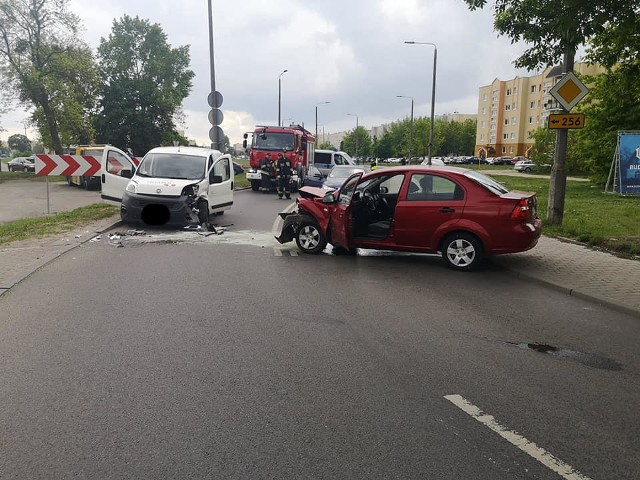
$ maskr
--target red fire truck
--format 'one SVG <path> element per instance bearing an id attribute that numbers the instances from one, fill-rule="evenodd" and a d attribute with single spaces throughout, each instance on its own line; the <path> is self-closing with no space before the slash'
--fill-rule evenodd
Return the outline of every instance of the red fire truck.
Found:
<path id="1" fill-rule="evenodd" d="M 252 134 L 253 137 L 249 154 L 250 166 L 246 173 L 246 177 L 250 182 L 253 191 L 267 191 L 276 189 L 275 168 L 269 168 L 268 163 L 276 161 L 279 154 L 283 153 L 290 159 L 294 172 L 291 181 L 291 191 L 295 191 L 300 187 L 309 167 L 313 163 L 316 140 L 314 136 L 301 125 L 292 125 L 287 127 L 271 126 L 257 126 Z M 249 133 L 244 133 L 243 147 L 247 150 L 247 140 Z M 265 172 L 269 172 L 268 176 L 263 176 Z"/>

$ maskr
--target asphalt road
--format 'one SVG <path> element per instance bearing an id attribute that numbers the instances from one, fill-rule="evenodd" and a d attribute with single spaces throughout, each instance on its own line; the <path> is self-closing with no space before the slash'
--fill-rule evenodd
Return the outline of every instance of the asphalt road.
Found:
<path id="1" fill-rule="evenodd" d="M 239 478 L 634 479 L 640 470 L 639 419 L 640 396 L 637 319 L 517 279 L 491 265 L 479 273 L 450 272 L 437 256 L 362 252 L 356 257 L 332 255 L 330 248 L 318 256 L 297 255 L 295 245 L 279 246 L 270 232 L 276 214 L 287 202 L 251 191 L 238 193 L 235 208 L 216 220 L 229 229 L 221 235 L 202 236 L 192 232 L 147 231 L 147 235 L 87 243 L 48 265 L 0 297 L 0 425 L 0 478 Z"/>

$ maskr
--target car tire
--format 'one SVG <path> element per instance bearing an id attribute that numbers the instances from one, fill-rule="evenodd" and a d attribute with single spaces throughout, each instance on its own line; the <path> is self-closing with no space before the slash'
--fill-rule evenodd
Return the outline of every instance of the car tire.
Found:
<path id="1" fill-rule="evenodd" d="M 528 167 L 527 166 L 524 170 L 525 173 L 529 173 L 531 172 L 531 168 Z"/>
<path id="2" fill-rule="evenodd" d="M 260 182 L 256 180 L 252 180 L 251 183 L 251 187 L 252 191 L 258 191 L 260 188 Z"/>
<path id="3" fill-rule="evenodd" d="M 326 238 L 320 227 L 316 222 L 305 219 L 297 230 L 295 236 L 296 243 L 298 247 L 303 253 L 310 254 L 317 254 L 324 250 L 327 244 Z"/>
<path id="4" fill-rule="evenodd" d="M 28 168 L 27 167 L 23 167 L 23 172 L 26 173 L 28 172 Z"/>
<path id="5" fill-rule="evenodd" d="M 482 261 L 484 256 L 481 242 L 474 235 L 464 232 L 459 232 L 447 236 L 442 243 L 441 253 L 448 267 L 455 270 L 464 271 L 474 270 Z"/>

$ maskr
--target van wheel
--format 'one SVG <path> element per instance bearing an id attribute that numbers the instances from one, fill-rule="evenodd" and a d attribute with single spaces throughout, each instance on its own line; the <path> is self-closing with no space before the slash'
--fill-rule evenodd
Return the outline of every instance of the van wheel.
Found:
<path id="1" fill-rule="evenodd" d="M 327 241 L 324 234 L 318 224 L 312 221 L 306 220 L 301 223 L 301 224 L 296 233 L 295 239 L 298 247 L 303 253 L 312 254 L 318 254 L 326 247 Z"/>
<path id="2" fill-rule="evenodd" d="M 208 204 L 206 201 L 202 201 L 198 203 L 198 218 L 201 225 L 206 226 L 207 226 L 208 222 L 209 215 L 208 210 Z"/>
<path id="3" fill-rule="evenodd" d="M 442 257 L 446 262 L 448 267 L 455 270 L 468 271 L 475 269 L 481 262 L 484 256 L 481 243 L 475 236 L 464 232 L 460 232 L 449 235 L 445 238 L 442 244 Z"/>

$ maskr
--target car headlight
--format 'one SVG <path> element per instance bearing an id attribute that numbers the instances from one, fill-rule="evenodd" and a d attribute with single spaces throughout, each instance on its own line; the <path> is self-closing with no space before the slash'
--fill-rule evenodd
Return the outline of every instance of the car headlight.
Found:
<path id="1" fill-rule="evenodd" d="M 181 193 L 182 196 L 197 196 L 199 191 L 199 185 L 197 184 L 191 184 L 193 185 L 188 185 L 184 187 Z"/>
<path id="2" fill-rule="evenodd" d="M 127 184 L 126 189 L 126 191 L 132 193 L 136 193 L 136 186 L 137 186 L 136 182 L 131 181 Z"/>

